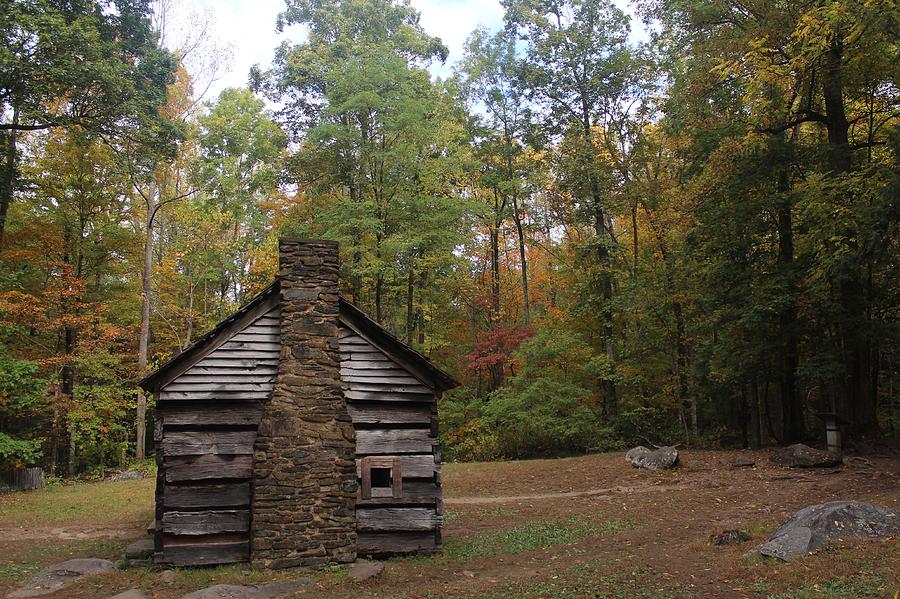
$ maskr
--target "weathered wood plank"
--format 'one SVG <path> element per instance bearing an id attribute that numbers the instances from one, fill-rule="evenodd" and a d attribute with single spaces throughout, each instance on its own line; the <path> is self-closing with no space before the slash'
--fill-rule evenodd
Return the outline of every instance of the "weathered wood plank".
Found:
<path id="1" fill-rule="evenodd" d="M 339 343 L 342 349 L 346 347 L 347 349 L 351 349 L 355 347 L 373 347 L 369 342 L 357 336 L 351 336 L 339 340 Z"/>
<path id="2" fill-rule="evenodd" d="M 220 400 L 265 400 L 270 397 L 271 391 L 266 392 L 260 391 L 241 391 L 237 392 L 227 391 L 203 392 L 193 391 L 189 392 L 185 391 L 169 392 L 161 391 L 159 394 L 159 401 L 181 401 L 217 399 Z"/>
<path id="3" fill-rule="evenodd" d="M 236 479 L 249 478 L 252 473 L 252 463 L 253 459 L 251 455 L 228 456 L 207 454 L 199 456 L 180 456 L 166 457 L 164 461 L 165 471 L 165 480 L 169 482 L 196 481 L 210 479 Z"/>
<path id="4" fill-rule="evenodd" d="M 237 483 L 186 485 L 165 485 L 163 493 L 163 504 L 167 509 L 186 508 L 249 506 L 251 501 L 250 482 L 235 482 Z"/>
<path id="5" fill-rule="evenodd" d="M 162 523 L 164 532 L 168 534 L 181 535 L 200 535 L 230 532 L 243 532 L 249 530 L 250 522 L 250 513 L 248 509 L 238 510 L 194 511 L 188 512 L 173 511 L 164 513 Z"/>
<path id="6" fill-rule="evenodd" d="M 253 342 L 276 343 L 280 342 L 280 333 L 273 327 L 271 328 L 249 328 L 242 331 L 233 336 L 229 341 L 244 341 Z"/>
<path id="7" fill-rule="evenodd" d="M 342 379 L 342 387 L 355 391 L 363 391 L 383 393 L 399 393 L 422 394 L 433 394 L 433 390 L 423 385 L 402 385 L 382 384 L 366 383 L 346 381 Z"/>
<path id="8" fill-rule="evenodd" d="M 438 525 L 439 520 L 434 508 L 359 508 L 356 513 L 357 523 L 357 530 L 363 532 L 434 531 Z"/>
<path id="9" fill-rule="evenodd" d="M 423 532 L 411 533 L 385 533 L 363 532 L 357 536 L 358 553 L 362 555 L 384 555 L 389 554 L 436 550 L 436 541 L 434 533 Z"/>
<path id="10" fill-rule="evenodd" d="M 249 541 L 245 541 L 225 543 L 203 543 L 199 537 L 197 543 L 164 546 L 162 562 L 176 566 L 185 566 L 223 564 L 248 561 L 249 557 Z"/>
<path id="11" fill-rule="evenodd" d="M 431 406 L 426 403 L 419 404 L 403 403 L 370 402 L 365 403 L 350 401 L 347 405 L 349 413 L 354 424 L 430 424 L 431 418 Z"/>
<path id="12" fill-rule="evenodd" d="M 277 371 L 277 366 L 266 364 L 253 367 L 242 367 L 238 365 L 230 366 L 226 365 L 195 367 L 187 371 L 180 377 L 175 380 L 180 380 L 186 377 L 215 376 L 274 376 Z"/>
<path id="13" fill-rule="evenodd" d="M 272 383 L 267 382 L 259 383 L 245 383 L 241 382 L 235 383 L 222 382 L 210 383 L 180 382 L 180 379 L 176 379 L 164 388 L 162 392 L 183 392 L 187 391 L 206 392 L 226 391 L 231 392 L 247 391 L 268 392 L 272 391 Z"/>
<path id="14" fill-rule="evenodd" d="M 354 348 L 342 349 L 340 351 L 342 361 L 343 360 L 364 360 L 387 361 L 392 363 L 396 363 L 382 352 L 374 348 L 369 349 L 361 347 L 352 347 Z"/>
<path id="15" fill-rule="evenodd" d="M 432 479 L 437 471 L 439 471 L 439 464 L 436 464 L 433 455 L 424 455 L 406 456 L 402 455 L 398 457 L 401 462 L 402 473 L 404 481 L 403 483 L 404 489 L 408 483 L 405 479 L 409 478 L 415 478 Z M 361 478 L 362 468 L 362 458 L 356 458 L 357 470 L 357 476 Z"/>
<path id="16" fill-rule="evenodd" d="M 374 382 L 379 383 L 384 382 L 392 384 L 403 384 L 407 383 L 414 384 L 420 384 L 420 381 L 402 369 L 386 367 L 387 368 L 374 368 L 360 369 L 342 364 L 340 368 L 341 374 L 343 380 L 352 381 L 358 378 L 358 382 Z M 368 381 L 369 378 L 376 379 L 372 381 Z"/>
<path id="17" fill-rule="evenodd" d="M 430 430 L 409 429 L 389 430 L 374 429 L 376 430 L 356 430 L 356 436 L 357 446 L 356 453 L 366 455 L 420 454 L 433 452 L 433 446 L 438 443 L 437 438 L 433 437 Z"/>
<path id="18" fill-rule="evenodd" d="M 349 370 L 383 370 L 395 368 L 401 372 L 407 372 L 387 359 L 379 360 L 368 358 L 341 359 L 341 368 Z"/>
<path id="19" fill-rule="evenodd" d="M 222 352 L 235 351 L 268 352 L 276 353 L 280 352 L 280 342 L 248 341 L 238 341 L 230 340 L 222 345 L 220 349 L 216 350 L 220 355 Z"/>
<path id="20" fill-rule="evenodd" d="M 436 399 L 433 393 L 395 393 L 378 391 L 360 390 L 356 388 L 348 388 L 344 387 L 344 394 L 345 398 L 351 400 L 389 402 L 432 402 Z"/>
<path id="21" fill-rule="evenodd" d="M 254 369 L 262 367 L 270 368 L 277 367 L 278 357 L 256 358 L 226 358 L 208 357 L 196 363 L 191 369 L 198 368 L 215 368 L 213 369 L 226 368 Z"/>
<path id="22" fill-rule="evenodd" d="M 407 479 L 402 482 L 402 496 L 394 499 L 391 488 L 375 488 L 371 489 L 372 498 L 362 499 L 361 489 L 357 496 L 357 504 L 361 505 L 386 507 L 394 505 L 417 504 L 427 505 L 435 503 L 435 499 L 440 495 L 440 487 L 432 480 Z M 403 458 L 399 458 L 402 466 Z"/>
<path id="23" fill-rule="evenodd" d="M 256 358 L 273 360 L 271 359 L 277 359 L 280 351 L 270 350 L 230 349 L 220 349 L 215 352 L 215 358 L 218 359 L 226 358 L 245 359 Z"/>
<path id="24" fill-rule="evenodd" d="M 256 438 L 256 431 L 225 432 L 221 431 L 205 432 L 178 431 L 165 433 L 162 443 L 163 453 L 167 456 L 198 455 L 214 454 L 219 455 L 252 455 L 254 442 Z"/>
<path id="25" fill-rule="evenodd" d="M 218 402 L 214 405 L 190 404 L 164 404 L 158 409 L 164 426 L 181 425 L 193 425 L 197 426 L 220 425 L 246 426 L 258 424 L 264 409 L 264 403 L 253 401 L 240 401 L 236 402 Z"/>
<path id="26" fill-rule="evenodd" d="M 265 373 L 245 373 L 229 374 L 226 372 L 219 372 L 210 374 L 186 374 L 176 379 L 165 388 L 169 390 L 173 390 L 173 385 L 226 385 L 249 384 L 271 384 L 276 376 L 275 372 Z"/>

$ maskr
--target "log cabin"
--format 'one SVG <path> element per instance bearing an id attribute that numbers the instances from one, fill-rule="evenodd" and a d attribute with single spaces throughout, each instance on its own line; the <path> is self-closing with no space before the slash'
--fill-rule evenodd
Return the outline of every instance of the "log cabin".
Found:
<path id="1" fill-rule="evenodd" d="M 277 279 L 232 315 L 138 383 L 156 398 L 154 437 L 157 464 L 154 562 L 163 567 L 248 562 L 263 568 L 313 567 L 328 563 L 353 561 L 357 556 L 439 551 L 441 544 L 442 506 L 437 398 L 458 383 L 338 294 L 338 243 L 318 240 L 280 239 Z"/>

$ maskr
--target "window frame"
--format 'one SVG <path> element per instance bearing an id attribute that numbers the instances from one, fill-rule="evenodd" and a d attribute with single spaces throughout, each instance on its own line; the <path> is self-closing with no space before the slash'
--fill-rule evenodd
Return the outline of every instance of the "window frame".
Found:
<path id="1" fill-rule="evenodd" d="M 372 468 L 382 468 L 389 469 L 391 474 L 391 487 L 375 487 L 378 488 L 391 488 L 391 499 L 398 499 L 402 497 L 402 471 L 400 458 L 390 457 L 369 456 L 362 458 L 361 471 L 361 499 L 376 499 L 372 495 L 372 481 L 371 472 Z"/>

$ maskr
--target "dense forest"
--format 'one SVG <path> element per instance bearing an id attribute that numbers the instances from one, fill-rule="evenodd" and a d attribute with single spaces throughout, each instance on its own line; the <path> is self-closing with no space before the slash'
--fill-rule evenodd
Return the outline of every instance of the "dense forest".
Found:
<path id="1" fill-rule="evenodd" d="M 424 29 L 408 0 L 288 0 L 273 30 L 303 31 L 248 74 L 248 86 L 205 97 L 222 55 L 200 25 L 174 49 L 166 38 L 171 0 L 0 0 L 0 468 L 38 464 L 58 476 L 96 474 L 152 452 L 152 399 L 140 394 L 135 381 L 207 331 L 274 278 L 279 235 L 334 239 L 341 243 L 343 295 L 464 383 L 440 401 L 444 455 L 457 460 L 516 458 L 609 450 L 635 443 L 676 443 L 696 447 L 755 447 L 823 437 L 822 413 L 839 413 L 852 440 L 895 436 L 900 423 L 896 385 L 900 344 L 900 55 L 900 7 L 891 0 L 640 0 L 635 7 L 650 34 L 636 42 L 629 16 L 609 0 L 503 0 L 504 27 L 472 31 L 450 77 L 434 77 L 430 68 L 447 60 L 448 48 Z"/>

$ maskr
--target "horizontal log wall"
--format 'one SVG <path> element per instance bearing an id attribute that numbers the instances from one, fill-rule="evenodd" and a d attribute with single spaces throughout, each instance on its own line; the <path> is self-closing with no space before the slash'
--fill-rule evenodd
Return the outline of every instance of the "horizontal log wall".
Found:
<path id="1" fill-rule="evenodd" d="M 357 475 L 362 478 L 363 458 L 370 456 L 394 458 L 398 461 L 402 475 L 401 497 L 394 497 L 391 488 L 371 488 L 371 497 L 358 496 L 357 503 L 358 554 L 377 555 L 436 550 L 440 545 L 441 520 L 440 457 L 438 447 L 435 393 L 429 384 L 418 379 L 381 349 L 348 326 L 341 333 L 341 376 L 345 398 L 356 431 Z"/>
<path id="2" fill-rule="evenodd" d="M 271 396 L 280 350 L 280 310 L 276 307 L 243 327 L 159 391 L 157 409 L 158 445 L 161 455 L 157 533 L 161 547 L 156 559 L 158 563 L 176 565 L 203 565 L 246 561 L 249 557 L 251 485 L 254 441 L 265 401 Z"/>

